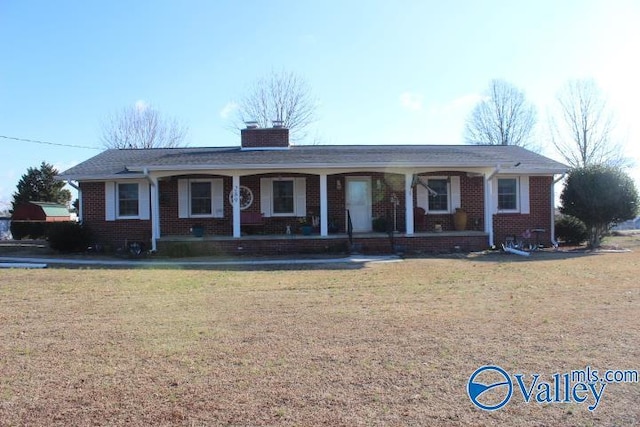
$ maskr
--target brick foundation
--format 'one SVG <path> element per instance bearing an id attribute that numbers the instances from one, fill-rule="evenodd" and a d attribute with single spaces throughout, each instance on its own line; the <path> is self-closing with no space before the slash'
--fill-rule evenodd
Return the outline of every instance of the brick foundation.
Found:
<path id="1" fill-rule="evenodd" d="M 344 235 L 323 238 L 319 236 L 305 237 L 296 235 L 291 237 L 277 236 L 265 236 L 234 239 L 230 238 L 198 238 L 192 237 L 159 239 L 158 244 L 158 250 L 161 255 L 217 256 L 258 255 L 270 254 L 277 255 L 337 253 L 349 253 L 350 247 L 348 236 Z M 431 233 L 413 237 L 397 236 L 393 239 L 395 246 L 406 253 L 443 253 L 459 251 L 464 252 L 482 250 L 488 248 L 488 234 L 479 232 L 470 233 L 460 232 L 450 233 Z M 378 237 L 372 236 L 362 237 L 354 235 L 354 244 L 360 253 L 369 254 L 389 254 L 395 252 L 387 235 L 382 234 Z"/>

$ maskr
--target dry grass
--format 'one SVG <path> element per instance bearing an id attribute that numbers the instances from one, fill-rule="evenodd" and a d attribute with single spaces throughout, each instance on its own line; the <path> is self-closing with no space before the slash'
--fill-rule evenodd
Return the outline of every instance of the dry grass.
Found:
<path id="1" fill-rule="evenodd" d="M 617 254 L 584 254 L 573 256 L 537 253 L 532 260 L 505 255 L 410 260 L 352 268 L 340 267 L 270 271 L 53 269 L 0 271 L 0 425 L 524 425 L 636 425 L 640 423 L 640 384 L 609 384 L 598 409 L 591 414 L 583 404 L 526 404 L 516 397 L 504 408 L 491 414 L 474 408 L 466 394 L 467 378 L 480 364 L 497 364 L 512 372 L 551 374 L 586 367 L 640 369 L 640 288 L 638 284 L 640 252 Z M 619 239 L 625 246 L 638 246 L 639 235 Z"/>

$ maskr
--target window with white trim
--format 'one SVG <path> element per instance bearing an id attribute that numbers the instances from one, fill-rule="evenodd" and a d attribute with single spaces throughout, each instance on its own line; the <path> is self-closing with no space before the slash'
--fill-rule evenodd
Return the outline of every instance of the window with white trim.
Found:
<path id="1" fill-rule="evenodd" d="M 108 221 L 137 219 L 140 220 L 150 220 L 150 186 L 148 180 L 145 179 L 133 180 L 113 181 L 105 181 L 105 220 Z"/>
<path id="2" fill-rule="evenodd" d="M 449 185 L 447 179 L 429 179 L 428 184 L 429 188 L 438 194 L 430 194 L 428 198 L 428 208 L 429 212 L 449 212 L 450 209 L 449 204 Z"/>
<path id="3" fill-rule="evenodd" d="M 454 175 L 449 176 L 437 176 L 421 177 L 417 186 L 417 206 L 422 208 L 428 213 L 442 214 L 451 213 L 461 206 L 460 176 Z"/>
<path id="4" fill-rule="evenodd" d="M 497 195 L 498 201 L 498 211 L 518 211 L 518 178 L 499 178 L 497 183 L 498 187 Z"/>
<path id="5" fill-rule="evenodd" d="M 260 207 L 262 214 L 266 217 L 276 216 L 287 217 L 302 217 L 307 216 L 306 197 L 306 178 L 302 177 L 280 177 L 276 178 L 260 178 Z"/>
<path id="6" fill-rule="evenodd" d="M 197 216 L 210 216 L 212 213 L 212 190 L 211 181 L 190 181 L 190 212 L 192 217 Z"/>
<path id="7" fill-rule="evenodd" d="M 178 179 L 178 218 L 220 218 L 224 217 L 224 191 L 223 180 L 220 178 L 215 178 L 209 179 L 198 178 L 194 179 Z"/>
<path id="8" fill-rule="evenodd" d="M 291 216 L 295 214 L 294 179 L 287 179 L 285 180 L 276 180 L 272 181 L 273 209 L 273 215 L 283 215 Z"/>
<path id="9" fill-rule="evenodd" d="M 139 187 L 138 183 L 119 183 L 117 186 L 117 197 L 118 207 L 117 205 L 118 218 L 137 218 L 139 215 Z"/>

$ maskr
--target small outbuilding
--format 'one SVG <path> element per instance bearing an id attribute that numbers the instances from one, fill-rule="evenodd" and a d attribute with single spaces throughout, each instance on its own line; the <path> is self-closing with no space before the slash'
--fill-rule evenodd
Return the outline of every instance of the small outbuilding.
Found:
<path id="1" fill-rule="evenodd" d="M 12 216 L 12 221 L 48 222 L 53 222 L 70 221 L 71 219 L 69 209 L 65 206 L 57 203 L 49 202 L 26 202 L 17 206 Z"/>

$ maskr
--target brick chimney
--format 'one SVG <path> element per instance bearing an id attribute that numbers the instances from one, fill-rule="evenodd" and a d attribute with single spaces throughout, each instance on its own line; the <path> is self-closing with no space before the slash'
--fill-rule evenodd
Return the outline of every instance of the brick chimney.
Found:
<path id="1" fill-rule="evenodd" d="M 246 122 L 247 127 L 241 130 L 241 149 L 258 149 L 281 148 L 289 148 L 289 129 L 283 127 L 282 122 L 274 121 L 272 128 L 259 128 L 256 122 Z"/>

